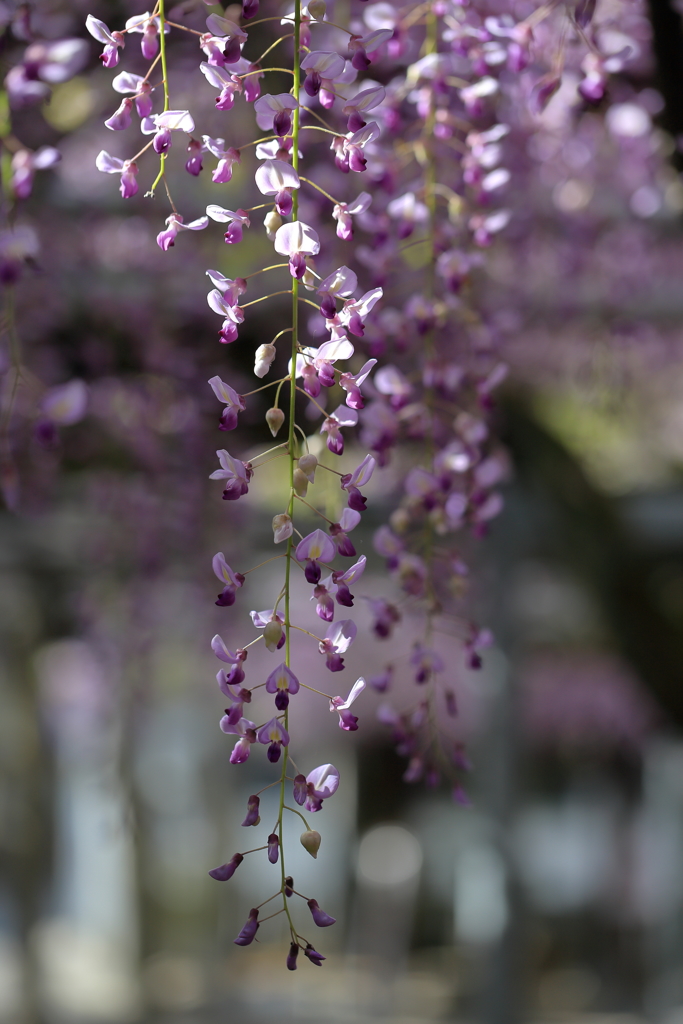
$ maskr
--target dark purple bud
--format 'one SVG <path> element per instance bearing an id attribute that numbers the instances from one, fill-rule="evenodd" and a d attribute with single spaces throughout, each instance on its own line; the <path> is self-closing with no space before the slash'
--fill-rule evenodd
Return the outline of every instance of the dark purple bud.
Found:
<path id="1" fill-rule="evenodd" d="M 292 277 L 299 280 L 303 278 L 306 272 L 306 258 L 302 253 L 296 252 L 289 257 L 289 268 Z"/>
<path id="2" fill-rule="evenodd" d="M 285 881 L 284 891 L 284 895 L 289 899 L 293 894 L 293 884 L 294 884 L 292 876 L 286 876 Z"/>
<path id="3" fill-rule="evenodd" d="M 321 295 L 320 313 L 327 319 L 331 319 L 335 317 L 336 313 L 336 301 L 334 297 L 331 293 L 325 293 Z"/>
<path id="4" fill-rule="evenodd" d="M 267 844 L 268 848 L 268 858 L 271 864 L 277 863 L 279 856 L 279 839 L 277 834 L 273 833 L 268 836 Z"/>
<path id="5" fill-rule="evenodd" d="M 227 607 L 231 606 L 235 603 L 236 589 L 232 586 L 228 584 L 218 596 L 217 600 L 215 601 L 215 605 Z"/>
<path id="6" fill-rule="evenodd" d="M 589 25 L 593 17 L 596 5 L 596 0 L 577 0 L 574 13 L 577 24 L 584 29 Z"/>
<path id="7" fill-rule="evenodd" d="M 533 113 L 538 115 L 543 112 L 554 95 L 560 87 L 561 83 L 561 76 L 554 73 L 549 73 L 541 78 L 533 88 L 530 99 L 530 107 Z"/>
<path id="8" fill-rule="evenodd" d="M 260 803 L 259 796 L 253 795 L 248 798 L 247 813 L 245 820 L 242 822 L 242 826 L 256 826 L 260 821 L 259 811 Z"/>
<path id="9" fill-rule="evenodd" d="M 213 878 L 220 881 L 225 881 L 231 878 L 237 868 L 243 860 L 243 855 L 236 853 L 228 862 L 217 868 L 209 871 L 209 875 Z"/>
<path id="10" fill-rule="evenodd" d="M 321 568 L 315 560 L 307 560 L 305 570 L 305 577 L 308 582 L 313 585 L 317 585 L 319 583 L 321 576 Z"/>
<path id="11" fill-rule="evenodd" d="M 345 607 L 353 607 L 354 603 L 354 599 L 347 585 L 341 582 L 338 586 L 335 598 L 339 605 Z"/>
<path id="12" fill-rule="evenodd" d="M 287 970 L 293 971 L 297 969 L 297 959 L 299 951 L 299 947 L 297 943 L 292 943 L 286 960 Z"/>
<path id="13" fill-rule="evenodd" d="M 235 686 L 240 684 L 244 681 L 245 675 L 241 663 L 237 663 L 230 669 L 226 681 L 229 686 Z M 247 694 L 249 695 L 245 702 L 250 702 L 251 698 L 251 692 L 247 690 L 243 690 L 240 694 L 240 699 L 243 700 L 242 694 Z"/>
<path id="14" fill-rule="evenodd" d="M 153 149 L 158 154 L 165 154 L 170 150 L 172 143 L 172 132 L 166 128 L 158 131 L 155 135 L 153 141 Z"/>
<path id="15" fill-rule="evenodd" d="M 240 703 L 235 703 L 230 708 L 225 711 L 229 725 L 236 725 L 243 716 L 243 705 Z"/>
<path id="16" fill-rule="evenodd" d="M 291 112 L 290 110 L 284 109 L 279 111 L 274 115 L 273 128 L 274 134 L 279 137 L 282 138 L 290 133 L 292 125 Z"/>
<path id="17" fill-rule="evenodd" d="M 359 71 L 363 71 L 370 66 L 371 61 L 369 60 L 363 47 L 359 45 L 353 54 L 351 61 L 352 67 Z"/>
<path id="18" fill-rule="evenodd" d="M 312 70 L 307 75 L 304 81 L 304 88 L 309 96 L 314 97 L 318 95 L 321 87 L 321 77 L 319 72 Z"/>
<path id="19" fill-rule="evenodd" d="M 293 784 L 293 792 L 294 800 L 300 805 L 304 804 L 307 794 L 307 784 L 305 776 L 299 774 L 294 777 Z"/>
<path id="20" fill-rule="evenodd" d="M 322 966 L 322 961 L 326 959 L 326 958 L 316 951 L 310 943 L 308 943 L 304 951 L 304 955 L 310 960 L 310 962 L 317 966 Z"/>
<path id="21" fill-rule="evenodd" d="M 202 164 L 201 143 L 191 138 L 188 148 L 190 156 L 185 165 L 186 171 L 194 176 L 198 176 L 202 169 Z"/>
<path id="22" fill-rule="evenodd" d="M 271 763 L 275 763 L 279 760 L 281 751 L 281 746 L 278 742 L 274 742 L 269 745 L 267 752 L 267 758 Z"/>
<path id="23" fill-rule="evenodd" d="M 353 486 L 348 488 L 348 507 L 355 511 L 362 512 L 366 510 L 367 506 L 367 500 L 365 496 L 363 496 L 357 487 Z"/>
<path id="24" fill-rule="evenodd" d="M 340 531 L 335 538 L 339 554 L 345 557 L 354 557 L 357 553 L 354 545 L 346 533 Z"/>
<path id="25" fill-rule="evenodd" d="M 311 912 L 315 924 L 319 927 L 326 927 L 335 924 L 337 920 L 327 914 L 319 907 L 318 903 L 315 899 L 307 900 L 307 904 Z"/>
<path id="26" fill-rule="evenodd" d="M 353 133 L 358 131 L 365 126 L 366 122 L 365 122 L 357 109 L 351 112 L 348 118 L 347 125 L 347 131 Z"/>
<path id="27" fill-rule="evenodd" d="M 238 936 L 233 943 L 243 946 L 249 945 L 253 940 L 259 927 L 258 916 L 258 909 L 255 908 L 250 911 L 248 920 L 243 927 Z"/>
<path id="28" fill-rule="evenodd" d="M 449 716 L 453 717 L 457 717 L 458 711 L 455 695 L 452 690 L 446 690 L 445 695 L 446 709 Z"/>
<path id="29" fill-rule="evenodd" d="M 278 690 L 275 697 L 275 705 L 278 711 L 285 711 L 289 704 L 289 695 L 286 691 Z"/>
<path id="30" fill-rule="evenodd" d="M 331 672 L 342 671 L 344 667 L 344 659 L 337 653 L 328 653 L 326 657 L 326 666 Z"/>
<path id="31" fill-rule="evenodd" d="M 288 217 L 291 214 L 293 203 L 291 192 L 285 189 L 275 195 L 275 205 L 278 214 L 284 217 Z"/>
<path id="32" fill-rule="evenodd" d="M 366 160 L 361 149 L 355 146 L 351 148 L 349 155 L 349 170 L 360 173 L 365 171 L 367 164 Z"/>
<path id="33" fill-rule="evenodd" d="M 241 50 L 239 38 L 235 36 L 228 40 L 223 52 L 223 57 L 226 64 L 233 64 L 240 60 L 241 54 Z"/>
<path id="34" fill-rule="evenodd" d="M 245 20 L 249 20 L 257 15 L 259 8 L 259 0 L 243 0 L 242 11 L 242 15 Z"/>

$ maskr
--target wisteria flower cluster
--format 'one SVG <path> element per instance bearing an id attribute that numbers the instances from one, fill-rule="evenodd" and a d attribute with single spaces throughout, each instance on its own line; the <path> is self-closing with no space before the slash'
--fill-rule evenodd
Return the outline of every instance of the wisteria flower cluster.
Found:
<path id="1" fill-rule="evenodd" d="M 238 21 L 234 9 L 207 15 L 205 32 L 168 19 L 164 1 L 114 27 L 89 14 L 86 29 L 102 48 L 101 63 L 110 72 L 117 105 L 103 123 L 123 140 L 120 156 L 101 150 L 95 166 L 118 179 L 122 198 L 135 198 L 144 179 L 149 197 L 163 186 L 171 209 L 156 237 L 159 248 L 167 254 L 184 234 L 221 226 L 224 244 L 237 247 L 248 232 L 265 230 L 275 256 L 256 272 L 235 279 L 209 268 L 208 308 L 217 316 L 219 344 L 236 344 L 251 305 L 286 295 L 292 311 L 254 350 L 254 376 L 266 382 L 244 395 L 216 374 L 207 382 L 220 405 L 219 431 L 233 432 L 253 393 L 275 389 L 265 420 L 274 439 L 285 429 L 287 438 L 248 461 L 220 447 L 211 479 L 221 481 L 223 501 L 247 500 L 251 481 L 275 460 L 287 460 L 287 484 L 271 532 L 283 569 L 281 587 L 265 610 L 249 610 L 254 636 L 232 651 L 218 634 L 211 640 L 225 707 L 219 729 L 234 740 L 229 762 L 237 766 L 259 751 L 276 773 L 274 782 L 249 797 L 243 826 L 258 828 L 264 813 L 269 824 L 260 846 L 233 854 L 209 875 L 227 883 L 248 854 L 262 854 L 280 870 L 276 890 L 253 909 L 234 943 L 249 946 L 263 921 L 284 914 L 291 938 L 285 966 L 295 971 L 300 951 L 317 967 L 325 960 L 295 914 L 296 898 L 305 900 L 316 928 L 335 924 L 313 897 L 298 890 L 285 865 L 284 812 L 303 819 L 302 845 L 315 859 L 322 839 L 308 821 L 338 789 L 341 776 L 332 763 L 299 768 L 293 756 L 297 695 L 306 688 L 323 699 L 345 733 L 359 729 L 356 701 L 367 686 L 363 677 L 342 688 L 305 680 L 292 655 L 292 629 L 317 646 L 321 677 L 344 670 L 344 656 L 358 635 L 351 613 L 359 596 L 366 602 L 378 640 L 390 638 L 401 620 L 420 624 L 405 653 L 418 696 L 406 709 L 382 704 L 378 716 L 392 729 L 398 751 L 407 758 L 406 781 L 448 782 L 455 800 L 466 804 L 467 755 L 447 723 L 459 714 L 452 668 L 439 650 L 439 632 L 460 638 L 464 666 L 476 670 L 494 637 L 470 614 L 468 547 L 502 510 L 507 458 L 495 435 L 495 394 L 508 372 L 494 327 L 478 304 L 477 278 L 485 273 L 487 250 L 515 216 L 515 172 L 505 150 L 511 137 L 528 135 L 562 86 L 564 61 L 578 74 L 577 104 L 603 101 L 610 73 L 629 58 L 598 30 L 593 3 L 544 4 L 522 18 L 489 6 L 437 0 L 420 3 L 360 2 L 345 25 L 329 17 L 323 0 L 289 6 L 245 0 Z M 264 201 L 244 210 L 210 202 L 201 217 L 187 221 L 171 196 L 165 165 L 181 151 L 186 173 L 196 179 L 210 163 L 212 184 L 228 187 L 252 148 L 257 161 L 253 185 Z M 363 491 L 375 472 L 392 463 L 401 481 L 402 496 L 373 543 L 387 570 L 387 596 L 369 598 L 357 591 L 367 563 L 352 542 L 368 503 Z M 87 55 L 82 39 L 32 44 L 7 77 L 6 90 L 17 107 L 44 99 L 50 87 L 77 73 Z M 183 33 L 196 50 L 197 89 L 211 90 L 224 122 L 220 138 L 199 133 L 192 110 L 174 108 L 166 43 L 170 33 Z M 13 196 L 27 198 L 36 171 L 57 163 L 57 150 L 17 147 L 11 160 Z M 44 432 L 83 416 L 85 396 L 79 381 L 44 397 Z M 220 608 L 239 607 L 248 574 L 259 569 L 232 565 L 220 551 L 213 558 Z M 315 504 L 315 480 L 323 473 L 338 478 L 339 512 L 330 520 Z M 277 663 L 265 679 L 246 678 L 249 647 L 262 643 Z M 299 572 L 310 589 L 311 622 L 294 622 L 291 581 Z M 354 428 L 366 453 L 352 472 L 343 473 L 333 465 Z M 251 277 L 274 273 L 279 283 L 271 293 L 245 302 Z M 253 138 L 236 138 L 230 111 L 241 111 L 253 108 Z M 127 48 L 138 44 L 148 68 L 143 76 L 120 67 Z M 254 53 L 252 27 L 266 23 L 278 33 L 263 54 Z M 298 416 L 317 417 L 324 444 L 314 454 Z M 368 684 L 380 693 L 390 690 L 398 655 Z M 266 92 L 272 73 L 292 80 L 288 92 Z M 318 518 L 319 528 L 301 534 L 303 507 Z M 0 262 L 2 280 L 11 281 L 20 260 Z M 289 366 L 285 375 L 269 381 L 274 365 Z M 274 789 L 274 806 L 262 806 L 262 794 Z M 277 49 L 278 67 L 265 64 Z M 138 129 L 147 141 L 130 144 Z"/>

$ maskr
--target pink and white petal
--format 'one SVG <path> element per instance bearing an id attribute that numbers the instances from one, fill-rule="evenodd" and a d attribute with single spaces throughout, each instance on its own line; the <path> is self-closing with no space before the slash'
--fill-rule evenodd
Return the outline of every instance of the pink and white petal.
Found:
<path id="1" fill-rule="evenodd" d="M 343 405 L 339 405 L 332 415 L 336 419 L 340 426 L 356 426 L 358 422 L 358 412 Z"/>
<path id="2" fill-rule="evenodd" d="M 124 161 L 117 157 L 112 157 L 107 151 L 101 150 L 96 159 L 96 168 L 101 172 L 113 174 L 122 172 L 124 165 Z"/>
<path id="3" fill-rule="evenodd" d="M 282 225 L 276 232 L 274 243 L 274 248 L 279 254 L 289 256 L 295 253 L 301 253 L 309 255 L 316 255 L 320 250 L 320 244 L 318 235 L 310 226 L 300 221 L 294 221 Z"/>
<path id="4" fill-rule="evenodd" d="M 112 83 L 112 87 L 116 92 L 121 94 L 132 93 L 139 93 L 141 84 L 144 81 L 143 76 L 126 71 L 122 71 L 113 78 Z"/>
<path id="5" fill-rule="evenodd" d="M 356 199 L 349 204 L 348 203 L 346 212 L 352 215 L 358 215 L 366 211 L 371 204 L 372 198 L 369 193 L 363 192 L 358 195 Z"/>
<path id="6" fill-rule="evenodd" d="M 195 123 L 193 118 L 188 110 L 169 110 L 153 116 L 153 119 L 158 129 L 167 129 L 173 131 L 182 131 L 189 134 L 193 132 L 195 128 Z"/>
<path id="7" fill-rule="evenodd" d="M 89 14 L 86 19 L 85 25 L 88 32 L 99 42 L 105 45 L 108 44 L 117 45 L 117 42 L 106 24 L 102 21 Z"/>

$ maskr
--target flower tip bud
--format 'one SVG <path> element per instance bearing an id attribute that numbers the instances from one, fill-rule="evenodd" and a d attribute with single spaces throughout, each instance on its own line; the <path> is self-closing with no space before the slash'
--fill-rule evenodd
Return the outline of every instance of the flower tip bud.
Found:
<path id="1" fill-rule="evenodd" d="M 264 631 L 264 638 L 267 649 L 272 652 L 276 650 L 282 636 L 282 627 L 279 621 L 273 620 L 266 624 Z"/>
<path id="2" fill-rule="evenodd" d="M 285 414 L 281 409 L 274 407 L 266 411 L 265 419 L 273 437 L 277 435 L 283 424 L 285 419 Z"/>
<path id="3" fill-rule="evenodd" d="M 309 480 L 307 476 L 298 466 L 294 471 L 293 476 L 293 487 L 295 492 L 299 497 L 303 497 L 306 495 L 309 483 Z"/>
<path id="4" fill-rule="evenodd" d="M 322 20 L 326 13 L 326 3 L 322 0 L 312 0 L 308 5 L 308 11 L 313 18 L 317 20 Z"/>
<path id="5" fill-rule="evenodd" d="M 315 859 L 317 859 L 317 855 L 321 842 L 321 836 L 317 831 L 311 830 L 307 830 L 301 834 L 300 839 L 301 844 L 308 853 Z"/>
<path id="6" fill-rule="evenodd" d="M 315 455 L 308 453 L 308 454 L 301 456 L 298 461 L 298 467 L 305 475 L 308 479 L 310 483 L 314 483 L 314 476 L 318 463 L 318 461 Z"/>
<path id="7" fill-rule="evenodd" d="M 272 524 L 274 535 L 274 542 L 279 543 L 289 538 L 293 533 L 293 526 L 291 518 L 286 512 L 273 517 Z"/>
<path id="8" fill-rule="evenodd" d="M 278 213 L 274 210 L 272 210 L 264 217 L 264 224 L 269 240 L 274 241 L 275 235 L 277 231 L 282 224 L 282 219 Z"/>

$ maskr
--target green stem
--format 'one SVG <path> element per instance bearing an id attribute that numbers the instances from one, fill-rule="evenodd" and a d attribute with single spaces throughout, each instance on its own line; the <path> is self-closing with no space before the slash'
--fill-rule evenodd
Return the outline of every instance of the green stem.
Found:
<path id="1" fill-rule="evenodd" d="M 163 81 L 164 101 L 163 112 L 169 110 L 169 98 L 168 75 L 166 55 L 165 24 L 165 0 L 158 0 L 159 32 L 160 52 Z M 153 197 L 157 186 L 164 177 L 165 173 L 165 166 L 166 154 L 160 154 L 160 168 L 158 174 L 147 195 Z"/>
<path id="2" fill-rule="evenodd" d="M 294 506 L 295 432 L 296 400 L 296 368 L 298 348 L 298 298 L 299 280 L 292 278 L 292 332 L 288 439 L 290 495 L 287 512 L 292 518 Z M 301 15 L 301 0 L 295 0 L 295 17 L 293 49 L 293 84 L 292 93 L 297 102 L 292 121 L 292 162 L 294 170 L 298 172 L 299 158 L 299 111 L 300 75 L 299 70 Z M 294 941 L 296 935 L 284 890 L 286 874 L 283 840 L 283 812 L 285 804 L 285 785 L 287 773 L 288 747 L 284 747 L 278 818 L 278 832 L 280 843 L 280 855 L 283 903 Z M 289 668 L 291 661 L 290 580 L 292 559 L 293 535 L 287 541 L 284 593 L 285 645 L 285 663 Z M 296 221 L 298 217 L 298 196 L 295 190 L 293 197 L 292 220 Z M 284 718 L 284 727 L 288 732 L 288 708 Z"/>

